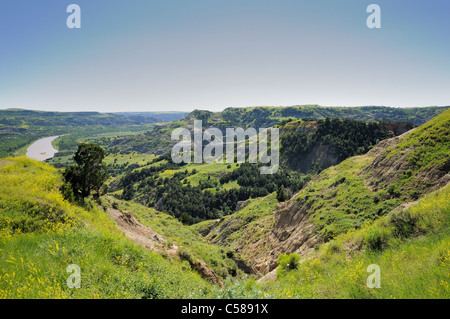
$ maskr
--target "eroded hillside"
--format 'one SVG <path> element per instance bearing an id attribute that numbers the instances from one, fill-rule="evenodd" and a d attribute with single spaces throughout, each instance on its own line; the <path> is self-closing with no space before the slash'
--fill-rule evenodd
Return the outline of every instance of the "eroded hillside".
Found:
<path id="1" fill-rule="evenodd" d="M 251 259 L 253 265 L 260 273 L 266 273 L 274 269 L 279 255 L 294 252 L 304 256 L 313 251 L 316 245 L 327 241 L 350 230 L 361 228 L 366 223 L 386 215 L 401 204 L 417 200 L 425 194 L 447 184 L 449 179 L 450 149 L 450 111 L 446 111 L 423 125 L 400 136 L 383 141 L 367 154 L 350 158 L 337 165 L 323 171 L 287 202 L 278 204 L 273 214 L 273 221 L 262 237 L 255 241 L 245 242 L 246 233 L 238 230 L 242 240 L 234 241 L 232 247 Z M 209 230 L 210 235 L 222 227 L 225 220 Z M 220 242 L 227 242 L 225 237 Z"/>

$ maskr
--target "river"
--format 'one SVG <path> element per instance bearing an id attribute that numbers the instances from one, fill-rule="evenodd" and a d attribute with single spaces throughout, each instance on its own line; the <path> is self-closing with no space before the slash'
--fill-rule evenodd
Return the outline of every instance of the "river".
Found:
<path id="1" fill-rule="evenodd" d="M 51 142 L 60 136 L 50 136 L 52 137 L 47 137 L 39 139 L 28 147 L 26 155 L 27 157 L 41 161 L 51 158 L 58 152 L 53 146 Z"/>

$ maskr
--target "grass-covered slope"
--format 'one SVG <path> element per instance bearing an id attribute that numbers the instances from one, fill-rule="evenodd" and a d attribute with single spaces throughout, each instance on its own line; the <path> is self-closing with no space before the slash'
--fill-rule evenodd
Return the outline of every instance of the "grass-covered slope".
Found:
<path id="1" fill-rule="evenodd" d="M 360 229 L 343 234 L 323 246 L 311 257 L 300 262 L 297 270 L 277 268 L 278 279 L 265 284 L 260 288 L 272 297 L 283 298 L 380 298 L 388 299 L 401 298 L 450 298 L 450 184 L 443 188 L 427 195 L 416 204 L 404 209 L 398 209 L 370 224 L 366 225 Z M 367 272 L 368 265 L 380 266 L 380 288 L 368 288 L 367 279 L 374 271 Z"/>
<path id="2" fill-rule="evenodd" d="M 118 209 L 131 212 L 142 224 L 151 228 L 167 240 L 165 246 L 176 254 L 175 259 L 181 259 L 184 267 L 190 269 L 189 261 L 196 260 L 203 260 L 215 273 L 219 277 L 223 280 L 229 277 L 243 276 L 243 271 L 239 269 L 238 262 L 242 259 L 232 249 L 207 243 L 201 235 L 195 230 L 183 224 L 174 217 L 169 215 L 133 202 L 115 199 L 109 197 L 105 199 L 104 203 L 110 202 L 107 205 L 117 205 Z"/>
<path id="3" fill-rule="evenodd" d="M 61 184 L 60 176 L 54 167 L 24 157 L 0 159 L 0 250 L 0 298 L 173 298 L 206 297 L 212 286 L 177 260 L 166 259 L 131 242 L 120 232 L 110 217 L 93 203 L 88 204 L 83 208 L 71 204 L 63 199 L 58 189 Z M 77 264 L 81 270 L 81 289 L 69 288 L 66 282 L 70 274 L 66 270 L 70 264 Z"/>
<path id="4" fill-rule="evenodd" d="M 381 142 L 377 147 L 365 155 L 349 158 L 340 165 L 329 168 L 321 174 L 307 187 L 294 198 L 299 205 L 305 205 L 315 212 L 312 218 L 325 237 L 330 238 L 351 228 L 358 227 L 367 219 L 372 220 L 387 213 L 401 203 L 418 199 L 422 195 L 430 189 L 440 183 L 446 183 L 450 165 L 450 111 L 446 111 L 425 124 L 403 136 Z"/>
<path id="5" fill-rule="evenodd" d="M 366 168 L 366 172 L 369 176 L 369 186 L 372 190 L 387 189 L 387 191 L 398 197 L 403 198 L 410 196 L 416 198 L 430 187 L 435 186 L 435 182 L 450 171 L 450 110 L 448 110 L 422 125 L 390 145 L 384 143 L 380 143 L 378 148 L 373 149 L 370 153 L 376 154 L 376 158 L 372 164 Z M 443 179 L 440 186 L 443 186 L 449 179 Z"/>
<path id="6" fill-rule="evenodd" d="M 240 253 L 246 260 L 251 260 L 255 255 L 259 253 L 254 246 L 259 240 L 268 234 L 273 226 L 273 213 L 278 202 L 275 192 L 266 196 L 247 200 L 241 204 L 241 209 L 235 213 L 217 220 L 211 220 L 192 225 L 191 228 L 204 236 L 208 242 L 226 247 Z"/>
<path id="7" fill-rule="evenodd" d="M 257 269 L 264 273 L 275 268 L 277 257 L 281 254 L 296 252 L 305 255 L 316 246 L 348 231 L 361 228 L 367 223 L 384 216 L 401 204 L 418 200 L 425 194 L 446 184 L 449 180 L 450 146 L 450 110 L 447 110 L 420 127 L 401 136 L 380 142 L 376 147 L 366 154 L 349 158 L 337 165 L 323 171 L 287 202 L 277 206 L 271 231 L 255 245 L 247 246 L 243 241 L 242 246 L 244 250 L 252 251 L 254 255 L 252 259 Z"/>

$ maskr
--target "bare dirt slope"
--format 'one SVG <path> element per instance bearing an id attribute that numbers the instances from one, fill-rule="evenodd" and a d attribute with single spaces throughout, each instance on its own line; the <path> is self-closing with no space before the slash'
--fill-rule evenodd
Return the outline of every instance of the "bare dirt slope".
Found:
<path id="1" fill-rule="evenodd" d="M 126 211 L 122 211 L 108 207 L 107 212 L 111 218 L 115 220 L 118 228 L 121 229 L 128 238 L 137 243 L 148 249 L 158 252 L 165 251 L 164 244 L 166 241 L 166 239 L 152 229 L 140 223 L 130 212 Z"/>

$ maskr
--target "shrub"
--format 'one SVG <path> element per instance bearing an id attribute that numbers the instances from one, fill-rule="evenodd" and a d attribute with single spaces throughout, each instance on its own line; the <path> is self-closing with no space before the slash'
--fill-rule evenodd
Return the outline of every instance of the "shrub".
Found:
<path id="1" fill-rule="evenodd" d="M 406 238 L 410 236 L 414 233 L 415 229 L 416 223 L 414 219 L 411 215 L 409 211 L 410 210 L 406 210 L 398 213 L 391 216 L 389 222 L 393 225 L 394 229 L 394 233 L 396 236 Z"/>
<path id="2" fill-rule="evenodd" d="M 195 264 L 194 263 L 194 258 L 190 252 L 184 248 L 180 248 L 182 249 L 179 249 L 178 254 L 180 258 L 182 261 L 185 260 L 191 265 Z"/>
<path id="3" fill-rule="evenodd" d="M 298 268 L 300 257 L 301 256 L 295 253 L 292 253 L 288 255 L 284 254 L 279 255 L 277 262 L 280 268 L 284 270 L 293 270 Z"/>
<path id="4" fill-rule="evenodd" d="M 390 230 L 386 228 L 384 228 L 372 227 L 366 234 L 364 238 L 365 243 L 366 243 L 368 248 L 372 250 L 376 250 L 380 251 L 384 249 L 388 244 L 388 240 L 391 235 Z"/>
<path id="5" fill-rule="evenodd" d="M 75 196 L 72 189 L 71 185 L 67 183 L 64 183 L 60 188 L 61 193 L 66 200 L 73 203 L 74 201 L 75 203 Z"/>
<path id="6" fill-rule="evenodd" d="M 283 202 L 289 199 L 289 197 L 283 185 L 281 185 L 277 191 L 276 195 L 277 199 L 279 202 Z"/>
<path id="7" fill-rule="evenodd" d="M 400 196 L 400 192 L 398 186 L 394 184 L 393 184 L 389 186 L 387 191 L 391 198 L 396 198 Z"/>

